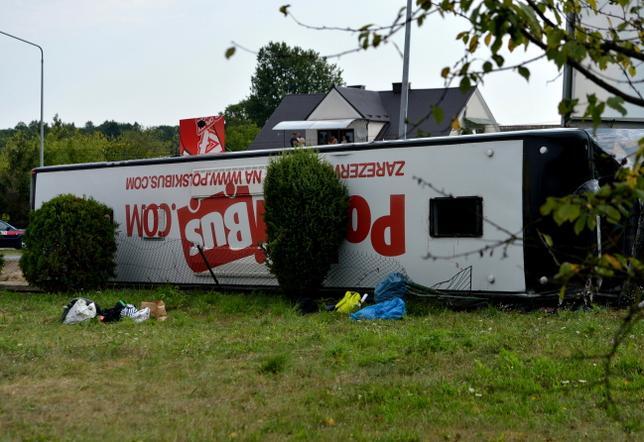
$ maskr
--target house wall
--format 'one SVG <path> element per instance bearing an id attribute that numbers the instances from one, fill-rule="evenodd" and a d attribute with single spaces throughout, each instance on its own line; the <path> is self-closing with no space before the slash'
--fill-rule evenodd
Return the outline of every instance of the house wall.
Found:
<path id="1" fill-rule="evenodd" d="M 368 142 L 368 125 L 366 120 L 356 120 L 347 128 L 354 129 L 354 134 L 355 142 Z"/>
<path id="2" fill-rule="evenodd" d="M 374 140 L 381 130 L 385 124 L 384 122 L 379 122 L 369 121 L 367 127 L 367 139 L 366 141 L 370 142 Z"/>
<path id="3" fill-rule="evenodd" d="M 466 105 L 464 113 L 462 114 L 462 118 L 473 118 L 489 120 L 494 123 L 485 126 L 485 132 L 498 132 L 499 128 L 494 117 L 482 97 L 478 89 L 477 88 L 470 98 Z"/>
<path id="4" fill-rule="evenodd" d="M 328 94 L 318 105 L 308 117 L 307 120 L 319 120 L 338 119 L 361 118 L 363 117 L 333 88 Z"/>

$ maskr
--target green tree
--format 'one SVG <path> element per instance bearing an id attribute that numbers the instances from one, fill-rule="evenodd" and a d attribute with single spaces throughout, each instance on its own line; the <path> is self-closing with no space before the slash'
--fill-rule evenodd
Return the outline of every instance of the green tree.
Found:
<path id="1" fill-rule="evenodd" d="M 246 150 L 253 141 L 261 129 L 254 123 L 249 122 L 251 123 L 245 123 L 230 125 L 226 124 L 226 137 L 225 142 L 227 151 L 237 151 Z"/>
<path id="2" fill-rule="evenodd" d="M 82 128 L 78 128 L 72 123 L 66 123 L 56 114 L 51 125 L 45 124 L 45 146 L 44 157 L 46 165 L 52 165 L 159 157 L 176 154 L 178 145 L 178 128 L 174 126 L 163 126 L 143 128 L 137 123 L 119 123 L 112 121 L 106 122 L 96 128 L 90 120 Z M 28 124 L 18 123 L 14 128 L 0 131 L 0 210 L 0 214 L 7 214 L 13 223 L 22 227 L 28 224 L 31 170 L 39 165 L 38 155 L 40 127 L 39 122 L 35 121 Z"/>
<path id="3" fill-rule="evenodd" d="M 249 113 L 248 106 L 248 99 L 244 99 L 238 103 L 230 105 L 226 107 L 224 113 L 225 121 L 227 125 L 233 125 L 251 123 L 252 121 Z"/>
<path id="4" fill-rule="evenodd" d="M 26 226 L 29 218 L 30 171 L 38 165 L 38 139 L 26 130 L 17 130 L 7 141 L 5 146 L 0 153 L 0 190 L 0 213 L 8 214 L 13 224 L 20 226 Z"/>
<path id="5" fill-rule="evenodd" d="M 112 140 L 106 147 L 104 152 L 105 160 L 110 161 L 137 159 L 158 157 L 171 156 L 177 149 L 172 141 L 165 141 L 160 139 L 152 132 L 148 130 L 143 131 L 131 129 L 123 131 L 117 138 Z"/>
<path id="6" fill-rule="evenodd" d="M 229 151 L 236 151 L 245 150 L 252 142 L 260 131 L 260 129 L 251 119 L 248 113 L 248 100 L 242 100 L 241 102 L 227 106 L 224 112 L 226 139 L 226 149 Z"/>
<path id="7" fill-rule="evenodd" d="M 31 224 L 24 237 L 26 247 L 20 260 L 20 266 L 26 279 L 32 284 L 49 291 L 90 290 L 102 287 L 114 274 L 115 264 L 114 257 L 116 250 L 116 225 L 112 220 L 112 210 L 105 205 L 90 199 L 84 199 L 71 195 L 59 195 L 44 204 L 32 214 Z"/>
<path id="8" fill-rule="evenodd" d="M 310 149 L 296 149 L 283 155 L 269 164 L 264 185 L 265 211 L 265 220 L 267 232 L 267 242 L 265 246 L 270 271 L 275 275 L 282 289 L 291 296 L 314 297 L 322 284 L 332 263 L 336 261 L 339 248 L 345 237 L 348 205 L 348 195 L 346 187 L 337 177 L 331 165 L 320 158 L 316 152 Z"/>
<path id="9" fill-rule="evenodd" d="M 259 50 L 256 68 L 251 80 L 251 92 L 246 104 L 246 111 L 248 116 L 258 127 L 262 127 L 271 114 L 277 107 L 284 96 L 288 94 L 325 92 L 333 86 L 343 84 L 342 71 L 334 64 L 329 63 L 316 52 L 312 50 L 305 50 L 299 47 L 291 47 L 284 43 L 271 42 Z"/>
<path id="10" fill-rule="evenodd" d="M 72 123 L 66 123 L 62 122 L 58 115 L 55 115 L 53 124 L 45 136 L 45 164 L 49 165 L 66 164 L 86 163 L 100 161 L 105 161 L 105 156 L 103 152 L 106 148 L 108 141 L 100 132 L 89 132 L 85 129 L 79 129 Z"/>

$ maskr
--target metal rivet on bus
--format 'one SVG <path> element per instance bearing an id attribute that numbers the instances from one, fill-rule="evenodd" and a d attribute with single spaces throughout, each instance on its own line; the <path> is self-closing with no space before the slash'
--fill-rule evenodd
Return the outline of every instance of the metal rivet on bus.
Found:
<path id="1" fill-rule="evenodd" d="M 544 285 L 548 283 L 548 278 L 545 276 L 541 276 L 539 280 L 540 284 Z"/>
<path id="2" fill-rule="evenodd" d="M 491 158 L 492 157 L 494 156 L 494 151 L 493 149 L 489 149 L 486 151 L 486 155 Z"/>
<path id="3" fill-rule="evenodd" d="M 539 150 L 540 154 L 546 154 L 548 152 L 548 148 L 545 146 L 541 146 Z"/>
<path id="4" fill-rule="evenodd" d="M 487 277 L 489 283 L 494 283 L 495 281 L 495 276 L 491 274 Z"/>

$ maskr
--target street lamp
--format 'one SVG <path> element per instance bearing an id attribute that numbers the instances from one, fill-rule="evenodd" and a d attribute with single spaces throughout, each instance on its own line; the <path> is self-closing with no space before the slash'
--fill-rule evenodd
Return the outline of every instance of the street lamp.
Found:
<path id="1" fill-rule="evenodd" d="M 405 31 L 405 40 L 403 60 L 403 76 L 402 83 L 400 107 L 398 131 L 398 139 L 407 139 L 408 98 L 409 88 L 408 78 L 409 74 L 410 40 L 412 10 L 412 0 L 407 0 Z"/>
<path id="2" fill-rule="evenodd" d="M 20 41 L 35 47 L 39 49 L 41 54 L 41 81 L 40 104 L 40 167 L 44 167 L 44 132 L 43 109 L 44 83 L 44 53 L 42 47 L 39 45 L 24 39 L 0 30 L 0 34 L 2 34 L 9 37 Z"/>

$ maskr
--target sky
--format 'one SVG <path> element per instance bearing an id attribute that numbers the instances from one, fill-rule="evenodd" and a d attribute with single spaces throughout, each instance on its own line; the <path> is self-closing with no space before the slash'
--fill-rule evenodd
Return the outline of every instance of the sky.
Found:
<path id="1" fill-rule="evenodd" d="M 145 126 L 176 125 L 180 119 L 216 114 L 249 95 L 256 55 L 240 50 L 228 61 L 223 55 L 233 40 L 254 52 L 270 41 L 282 41 L 329 56 L 357 46 L 357 35 L 342 32 L 307 30 L 279 13 L 278 8 L 289 1 L 291 12 L 301 21 L 313 25 L 360 27 L 368 23 L 390 24 L 405 0 L 327 0 L 323 2 L 304 0 L 0 0 L 0 30 L 40 44 L 45 51 L 44 104 L 45 121 L 51 121 L 56 113 L 64 121 L 83 125 L 90 120 L 97 124 L 107 120 L 138 122 Z M 535 124 L 558 123 L 557 104 L 561 97 L 561 77 L 554 66 L 545 62 L 533 65 L 530 82 L 511 72 L 500 73 L 486 79 L 479 89 L 499 124 Z M 38 120 L 40 109 L 40 55 L 36 48 L 0 35 L 0 128 L 14 127 L 20 121 Z M 412 88 L 442 87 L 441 69 L 456 62 L 463 55 L 463 46 L 454 36 L 465 27 L 464 22 L 432 16 L 420 28 L 412 26 L 410 78 Z M 386 90 L 402 78 L 402 59 L 392 43 L 379 48 L 329 59 L 339 66 L 348 85 L 361 84 L 372 90 Z M 405 35 L 401 32 L 392 39 L 402 48 Z"/>

